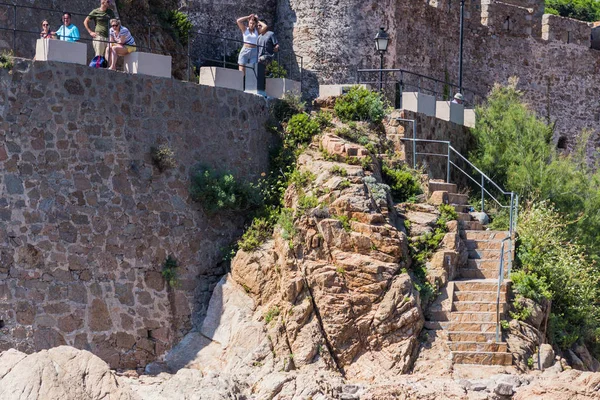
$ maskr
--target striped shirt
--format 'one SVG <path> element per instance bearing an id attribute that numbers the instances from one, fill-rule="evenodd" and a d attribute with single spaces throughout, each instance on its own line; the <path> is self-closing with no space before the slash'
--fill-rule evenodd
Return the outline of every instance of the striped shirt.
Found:
<path id="1" fill-rule="evenodd" d="M 123 44 L 131 46 L 136 46 L 135 41 L 129 30 L 125 27 L 121 25 L 119 33 L 119 37 L 117 37 L 114 28 L 112 28 L 111 26 L 109 35 L 112 40 L 117 42 L 121 42 L 120 38 L 124 38 L 124 40 L 125 40 Z"/>

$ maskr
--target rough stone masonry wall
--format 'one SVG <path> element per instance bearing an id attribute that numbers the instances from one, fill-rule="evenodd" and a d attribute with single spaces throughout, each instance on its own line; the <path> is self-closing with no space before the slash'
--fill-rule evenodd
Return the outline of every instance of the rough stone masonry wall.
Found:
<path id="1" fill-rule="evenodd" d="M 264 98 L 226 89 L 218 89 L 174 80 L 133 75 L 66 64 L 18 60 L 12 72 L 0 71 L 0 351 L 13 347 L 28 352 L 63 344 L 91 350 L 115 367 L 134 368 L 153 360 L 202 320 L 213 286 L 225 272 L 218 264 L 222 250 L 241 229 L 242 219 L 239 215 L 220 214 L 210 217 L 188 195 L 190 168 L 198 162 L 230 170 L 244 178 L 256 178 L 267 166 L 270 136 L 264 129 L 267 111 Z M 161 173 L 151 162 L 150 147 L 166 143 L 175 151 L 178 167 Z M 179 286 L 169 289 L 161 275 L 162 265 L 169 254 L 178 259 Z"/>
<path id="2" fill-rule="evenodd" d="M 380 25 L 385 27 L 393 39 L 385 56 L 385 68 L 401 68 L 457 83 L 460 1 L 435 1 L 418 0 L 397 2 L 344 0 L 337 2 L 325 2 L 313 0 L 285 0 L 278 2 L 276 31 L 282 40 L 282 47 L 292 46 L 297 53 L 305 57 L 307 84 L 326 83 L 355 82 L 355 66 L 379 68 L 379 58 L 375 52 L 373 39 Z M 569 137 L 569 145 L 584 128 L 598 131 L 600 116 L 600 103 L 597 98 L 600 91 L 600 51 L 592 49 L 584 44 L 566 43 L 560 24 L 571 25 L 575 22 L 563 23 L 564 18 L 550 18 L 553 27 L 546 27 L 546 31 L 552 31 L 553 40 L 542 40 L 541 1 L 511 1 L 517 8 L 498 1 L 466 1 L 463 86 L 483 94 L 487 94 L 495 82 L 506 83 L 510 76 L 519 76 L 525 100 L 542 116 L 556 122 L 555 139 L 562 135 Z M 511 13 L 510 32 L 504 29 L 507 15 L 502 11 Z M 579 28 L 571 34 L 574 38 L 581 37 L 582 22 L 577 22 Z M 485 5 L 485 21 L 482 10 Z"/>

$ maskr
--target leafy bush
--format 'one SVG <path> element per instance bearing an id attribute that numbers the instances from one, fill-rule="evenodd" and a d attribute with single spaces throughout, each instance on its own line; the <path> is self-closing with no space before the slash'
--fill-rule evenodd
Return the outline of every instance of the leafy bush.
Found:
<path id="1" fill-rule="evenodd" d="M 291 117 L 286 128 L 286 141 L 291 144 L 306 144 L 310 142 L 314 136 L 320 132 L 320 126 L 315 120 L 311 119 L 309 115 L 305 113 L 300 113 Z"/>
<path id="2" fill-rule="evenodd" d="M 544 299 L 552 299 L 552 294 L 545 277 L 539 277 L 535 272 L 527 273 L 522 270 L 517 271 L 513 271 L 510 277 L 513 284 L 513 289 L 520 295 L 524 297 L 535 301 L 539 303 Z"/>
<path id="3" fill-rule="evenodd" d="M 420 185 L 413 173 L 403 164 L 399 167 L 391 168 L 388 164 L 384 163 L 382 167 L 382 177 L 384 182 L 389 185 L 391 194 L 395 202 L 403 202 L 417 195 L 422 193 Z"/>
<path id="4" fill-rule="evenodd" d="M 346 169 L 338 165 L 334 165 L 334 166 L 330 168 L 330 173 L 340 176 L 345 177 L 349 174 L 348 173 Z"/>
<path id="5" fill-rule="evenodd" d="M 12 51 L 13 50 L 5 50 L 0 53 L 0 68 L 10 70 L 12 70 L 14 63 L 14 57 Z"/>
<path id="6" fill-rule="evenodd" d="M 239 248 L 245 251 L 252 251 L 256 249 L 266 241 L 272 237 L 273 229 L 273 223 L 267 218 L 255 218 L 250 226 L 242 236 L 242 237 L 238 242 Z"/>
<path id="7" fill-rule="evenodd" d="M 336 129 L 335 134 L 340 137 L 341 137 L 350 141 L 364 146 L 370 143 L 367 133 L 363 130 L 358 128 L 355 126 L 354 128 L 350 127 L 343 127 Z"/>
<path id="8" fill-rule="evenodd" d="M 387 201 L 387 195 L 390 190 L 389 186 L 385 184 L 377 182 L 377 180 L 372 176 L 365 176 L 363 180 L 376 203 L 384 202 Z"/>
<path id="9" fill-rule="evenodd" d="M 183 46 L 187 45 L 189 38 L 190 32 L 193 28 L 192 22 L 188 18 L 187 14 L 184 13 L 177 10 L 169 10 L 159 15 L 164 24 L 171 28 L 171 32 L 176 40 L 178 40 Z"/>
<path id="10" fill-rule="evenodd" d="M 273 306 L 275 307 L 270 308 L 264 317 L 265 319 L 265 323 L 269 324 L 272 320 L 280 314 L 280 310 L 277 306 Z"/>
<path id="11" fill-rule="evenodd" d="M 332 116 L 331 112 L 320 110 L 314 117 L 315 121 L 318 123 L 321 129 L 324 129 L 333 125 L 332 122 Z"/>
<path id="12" fill-rule="evenodd" d="M 284 208 L 281 212 L 279 216 L 277 224 L 281 227 L 282 231 L 282 237 L 286 240 L 290 240 L 294 238 L 297 233 L 294 224 L 294 214 L 293 210 L 288 208 Z"/>
<path id="13" fill-rule="evenodd" d="M 279 122 L 287 122 L 293 115 L 305 112 L 305 103 L 301 99 L 301 95 L 289 92 L 286 92 L 282 99 L 275 101 L 271 107 L 271 112 L 274 118 Z"/>
<path id="14" fill-rule="evenodd" d="M 565 350 L 578 340 L 584 340 L 594 348 L 600 341 L 600 306 L 597 300 L 600 296 L 600 272 L 585 254 L 585 247 L 571 242 L 562 217 L 548 202 L 532 203 L 521 213 L 519 227 L 519 239 L 516 253 L 518 264 L 526 274 L 534 276 L 520 282 L 521 289 L 533 297 L 545 297 L 551 293 L 552 305 L 550 324 L 550 334 L 553 342 Z"/>
<path id="15" fill-rule="evenodd" d="M 336 114 L 343 122 L 352 121 L 369 121 L 375 123 L 380 123 L 384 117 L 385 111 L 384 101 L 380 94 L 371 91 L 361 86 L 353 86 L 348 92 L 337 99 L 334 108 Z"/>
<path id="16" fill-rule="evenodd" d="M 256 187 L 249 184 L 237 181 L 232 174 L 228 173 L 218 172 L 209 167 L 201 166 L 192 174 L 190 193 L 193 200 L 202 203 L 203 207 L 208 214 L 213 214 L 218 211 L 223 210 L 246 210 L 252 207 L 256 207 L 261 204 L 260 194 Z"/>
<path id="17" fill-rule="evenodd" d="M 266 69 L 266 74 L 268 77 L 275 78 L 286 78 L 287 76 L 287 70 L 276 61 L 275 60 L 268 64 L 268 65 Z"/>
<path id="18" fill-rule="evenodd" d="M 174 259 L 170 254 L 165 261 L 161 270 L 161 274 L 165 280 L 169 287 L 174 288 L 178 286 L 177 272 L 176 270 L 178 267 L 178 263 L 175 258 Z"/>
<path id="19" fill-rule="evenodd" d="M 592 22 L 600 19 L 600 3 L 595 0 L 545 0 L 545 13 L 559 15 L 584 21 Z"/>
<path id="20" fill-rule="evenodd" d="M 165 145 L 161 145 L 160 147 L 151 147 L 151 154 L 152 160 L 155 166 L 162 172 L 166 170 L 172 168 L 176 168 L 177 164 L 175 160 L 175 154 L 169 146 Z"/>

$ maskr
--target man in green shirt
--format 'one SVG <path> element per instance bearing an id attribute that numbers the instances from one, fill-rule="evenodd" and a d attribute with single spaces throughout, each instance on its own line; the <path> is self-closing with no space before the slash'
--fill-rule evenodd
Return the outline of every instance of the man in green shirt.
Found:
<path id="1" fill-rule="evenodd" d="M 93 39 L 93 45 L 96 56 L 100 55 L 104 55 L 107 45 L 109 28 L 108 27 L 110 19 L 116 18 L 113 11 L 110 7 L 110 0 L 100 0 L 100 7 L 91 11 L 84 21 L 84 25 L 90 35 Z M 95 25 L 94 31 L 92 31 L 89 24 L 92 20 Z"/>

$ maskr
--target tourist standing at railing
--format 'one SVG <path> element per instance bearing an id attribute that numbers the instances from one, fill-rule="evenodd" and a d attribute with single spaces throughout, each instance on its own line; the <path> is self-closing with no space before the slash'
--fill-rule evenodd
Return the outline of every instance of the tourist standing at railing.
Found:
<path id="1" fill-rule="evenodd" d="M 453 98 L 452 103 L 459 104 L 463 104 L 464 102 L 464 96 L 460 93 L 456 93 Z"/>
<path id="2" fill-rule="evenodd" d="M 63 25 L 57 30 L 56 34 L 60 40 L 72 42 L 78 41 L 80 38 L 80 34 L 78 29 L 75 25 L 71 23 L 71 14 L 67 12 L 63 14 Z"/>
<path id="3" fill-rule="evenodd" d="M 275 53 L 279 51 L 279 45 L 274 33 L 269 30 L 269 26 L 265 19 L 261 19 L 258 24 L 259 37 L 257 42 L 258 48 L 258 61 L 266 66 L 267 66 L 274 60 Z"/>
<path id="4" fill-rule="evenodd" d="M 108 26 L 110 20 L 115 18 L 115 15 L 113 11 L 110 7 L 110 0 L 100 0 L 100 7 L 91 11 L 84 21 L 84 25 L 90 35 L 93 39 L 93 45 L 95 53 L 95 56 L 103 56 L 107 47 L 108 36 L 109 32 Z M 90 23 L 92 20 L 95 24 L 94 31 L 90 28 Z"/>
<path id="5" fill-rule="evenodd" d="M 55 33 L 51 31 L 50 32 L 49 24 L 48 20 L 43 20 L 41 24 L 42 29 L 40 33 L 40 38 L 45 39 L 54 39 L 55 37 Z"/>
<path id="6" fill-rule="evenodd" d="M 245 72 L 245 65 L 250 64 L 256 64 L 258 60 L 257 42 L 259 33 L 257 28 L 258 24 L 258 17 L 254 14 L 250 14 L 249 16 L 243 17 L 237 19 L 237 24 L 243 35 L 244 44 L 238 58 L 239 70 Z M 247 26 L 245 25 L 244 21 L 247 21 Z"/>
<path id="7" fill-rule="evenodd" d="M 119 20 L 111 18 L 110 23 L 111 26 L 109 34 L 110 45 L 106 50 L 106 54 L 105 58 L 110 61 L 109 69 L 116 70 L 116 65 L 118 56 L 124 56 L 135 51 L 136 51 L 136 44 L 134 39 L 129 30 L 125 27 L 121 25 Z"/>

